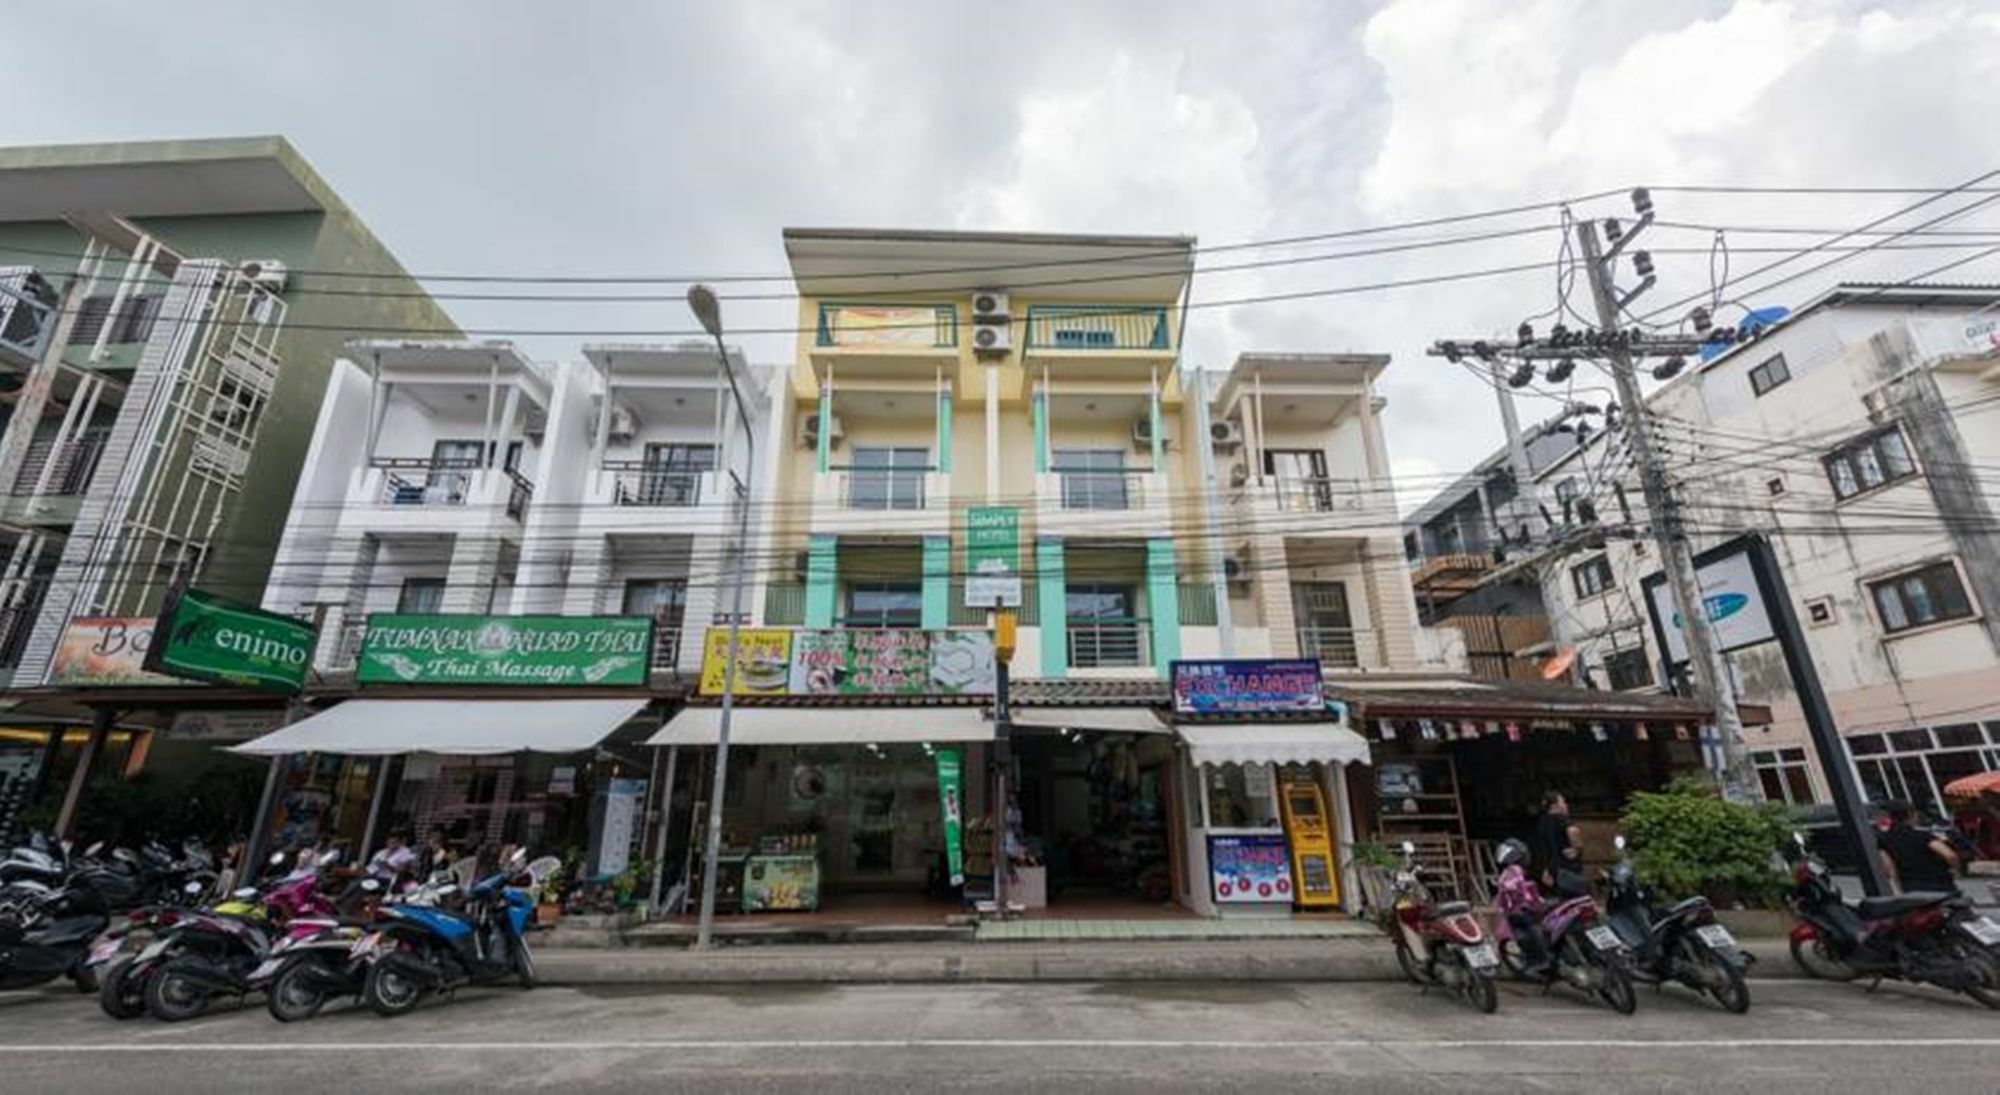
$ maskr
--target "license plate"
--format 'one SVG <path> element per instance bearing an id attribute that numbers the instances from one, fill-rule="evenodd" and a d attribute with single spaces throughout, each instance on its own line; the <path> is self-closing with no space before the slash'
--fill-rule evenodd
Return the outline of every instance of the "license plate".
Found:
<path id="1" fill-rule="evenodd" d="M 283 959 L 267 959 L 255 968 L 250 974 L 248 979 L 253 982 L 264 980 L 277 972 L 283 963 Z"/>
<path id="2" fill-rule="evenodd" d="M 140 952 L 134 962 L 144 963 L 157 958 L 167 950 L 169 941 L 163 939 L 152 942 Z"/>
<path id="3" fill-rule="evenodd" d="M 1585 934 L 1587 939 L 1593 947 L 1601 951 L 1613 951 L 1622 949 L 1622 943 L 1614 931 L 1608 927 L 1600 925 L 1587 928 Z"/>
<path id="4" fill-rule="evenodd" d="M 1491 944 L 1481 944 L 1465 948 L 1464 955 L 1467 962 L 1473 969 L 1488 970 L 1496 968 L 1499 964 L 1497 953 Z"/>
<path id="5" fill-rule="evenodd" d="M 1726 927 L 1718 924 L 1701 925 L 1696 930 L 1696 934 L 1702 943 L 1715 950 L 1733 950 L 1738 945 Z"/>
<path id="6" fill-rule="evenodd" d="M 1986 945 L 2000 945 L 2000 923 L 1988 917 L 1979 917 L 1965 922 L 1964 927 L 1976 940 Z"/>

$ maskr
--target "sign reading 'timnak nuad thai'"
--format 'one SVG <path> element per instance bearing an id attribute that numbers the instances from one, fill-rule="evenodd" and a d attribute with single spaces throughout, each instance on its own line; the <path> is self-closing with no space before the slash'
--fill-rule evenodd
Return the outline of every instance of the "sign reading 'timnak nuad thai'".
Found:
<path id="1" fill-rule="evenodd" d="M 652 642 L 652 619 L 642 616 L 605 617 L 373 614 L 355 668 L 358 683 L 580 686 L 645 685 Z"/>

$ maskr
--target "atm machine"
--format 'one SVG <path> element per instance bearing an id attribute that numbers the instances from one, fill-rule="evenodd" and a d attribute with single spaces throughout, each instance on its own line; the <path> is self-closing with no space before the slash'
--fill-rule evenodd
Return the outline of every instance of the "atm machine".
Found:
<path id="1" fill-rule="evenodd" d="M 1279 800 L 1292 860 L 1292 873 L 1295 883 L 1294 904 L 1304 908 L 1336 908 L 1341 900 L 1337 860 L 1334 849 L 1334 830 L 1321 785 L 1305 771 L 1288 771 L 1281 780 Z"/>

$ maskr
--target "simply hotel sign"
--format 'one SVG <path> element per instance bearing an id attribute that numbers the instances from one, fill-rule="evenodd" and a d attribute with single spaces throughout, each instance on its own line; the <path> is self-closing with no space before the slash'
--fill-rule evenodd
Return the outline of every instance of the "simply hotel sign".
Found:
<path id="1" fill-rule="evenodd" d="M 601 616 L 597 617 L 385 614 L 371 614 L 355 672 L 358 684 L 440 684 L 578 686 L 646 685 L 652 644 L 652 619 L 642 616 Z"/>
<path id="2" fill-rule="evenodd" d="M 189 680 L 253 687 L 290 694 L 302 690 L 318 633 L 312 625 L 292 617 L 260 610 L 190 588 L 171 599 L 154 629 L 144 668 Z"/>

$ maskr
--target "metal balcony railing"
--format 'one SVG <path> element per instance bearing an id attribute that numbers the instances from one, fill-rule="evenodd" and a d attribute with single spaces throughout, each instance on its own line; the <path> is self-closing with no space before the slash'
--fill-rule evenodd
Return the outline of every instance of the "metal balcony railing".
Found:
<path id="1" fill-rule="evenodd" d="M 518 472 L 508 469 L 504 473 L 510 483 L 505 512 L 512 519 L 518 521 L 524 517 L 525 511 L 532 498 L 534 487 L 532 482 Z"/>
<path id="2" fill-rule="evenodd" d="M 1139 618 L 1110 618 L 1069 619 L 1066 630 L 1070 666 L 1080 668 L 1141 667 L 1149 663 L 1149 630 L 1147 621 Z"/>
<path id="3" fill-rule="evenodd" d="M 1333 479 L 1322 477 L 1306 478 L 1280 478 L 1275 481 L 1275 498 L 1278 509 L 1283 512 L 1304 513 L 1326 513 L 1335 510 L 1335 488 Z"/>
<path id="4" fill-rule="evenodd" d="M 1144 477 L 1149 471 L 1059 470 L 1062 508 L 1066 510 L 1111 511 L 1142 509 L 1144 502 Z"/>
<path id="5" fill-rule="evenodd" d="M 925 348 L 950 348 L 958 345 L 956 307 L 950 304 L 925 305 L 875 304 L 860 302 L 822 302 L 818 309 L 815 343 L 818 347 Z"/>
<path id="6" fill-rule="evenodd" d="M 49 477 L 43 494 L 55 496 L 74 496 L 86 493 L 108 437 L 108 430 L 93 429 L 62 445 L 39 440 L 30 444 L 13 487 L 14 493 L 29 493 L 41 479 L 45 469 L 49 469 Z"/>
<path id="7" fill-rule="evenodd" d="M 1117 351 L 1154 350 L 1164 351 L 1171 348 L 1171 331 L 1168 320 L 1168 311 L 1164 306 L 1119 304 L 1081 305 L 1030 305 L 1027 316 L 1026 346 L 1031 349 Z"/>
<path id="8" fill-rule="evenodd" d="M 640 461 L 604 461 L 602 469 L 613 474 L 613 502 L 619 506 L 684 507 L 697 505 L 700 501 L 704 473 L 664 469 L 658 465 Z"/>
<path id="9" fill-rule="evenodd" d="M 912 511 L 926 509 L 926 478 L 936 470 L 931 467 L 860 467 L 836 466 L 833 470 L 846 474 L 842 507 L 859 510 Z"/>
<path id="10" fill-rule="evenodd" d="M 1369 630 L 1342 626 L 1304 625 L 1296 629 L 1300 657 L 1318 659 L 1325 668 L 1348 669 L 1366 669 L 1383 668 L 1375 633 Z"/>
<path id="11" fill-rule="evenodd" d="M 654 628 L 654 637 L 650 668 L 657 671 L 670 671 L 677 668 L 683 632 L 680 622 L 657 621 Z"/>
<path id="12" fill-rule="evenodd" d="M 369 467 L 385 471 L 381 501 L 386 505 L 464 505 L 476 471 L 482 468 L 483 462 L 475 457 L 438 459 L 422 458 L 377 457 L 370 460 Z"/>
<path id="13" fill-rule="evenodd" d="M 23 597 L 17 604 L 0 609 L 0 668 L 13 668 L 19 665 L 21 657 L 28 643 L 43 605 L 46 589 L 46 583 L 38 583 L 23 592 Z"/>

